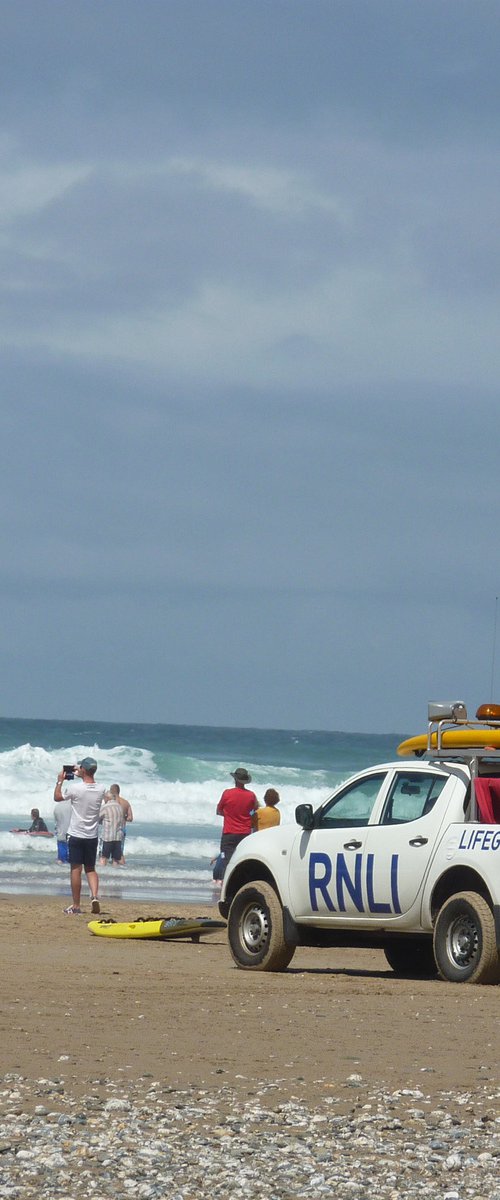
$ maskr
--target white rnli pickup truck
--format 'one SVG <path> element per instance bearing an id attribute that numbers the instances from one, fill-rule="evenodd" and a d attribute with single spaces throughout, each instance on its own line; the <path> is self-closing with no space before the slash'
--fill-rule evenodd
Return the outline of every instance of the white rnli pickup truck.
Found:
<path id="1" fill-rule="evenodd" d="M 469 721 L 463 702 L 429 705 L 428 732 L 398 746 L 398 754 L 417 756 L 410 761 L 386 763 L 363 771 L 346 781 L 315 811 L 307 803 L 296 808 L 296 825 L 283 825 L 248 836 L 239 844 L 226 870 L 219 907 L 228 924 L 229 947 L 236 965 L 247 970 L 282 971 L 288 966 L 298 945 L 380 947 L 395 974 L 415 977 L 436 975 L 453 982 L 494 983 L 500 982 L 500 706 L 482 705 L 475 721 Z"/>

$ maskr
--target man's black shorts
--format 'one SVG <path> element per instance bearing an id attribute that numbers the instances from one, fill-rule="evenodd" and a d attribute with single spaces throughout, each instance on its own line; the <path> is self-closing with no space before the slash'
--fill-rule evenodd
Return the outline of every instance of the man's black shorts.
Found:
<path id="1" fill-rule="evenodd" d="M 69 861 L 71 865 L 80 865 L 84 867 L 85 871 L 94 871 L 96 862 L 98 842 L 97 838 L 88 839 L 69 836 L 68 841 L 68 845 Z"/>
<path id="2" fill-rule="evenodd" d="M 123 844 L 121 840 L 107 841 L 102 841 L 101 858 L 108 860 L 110 858 L 115 862 L 121 862 L 123 855 L 122 850 Z"/>

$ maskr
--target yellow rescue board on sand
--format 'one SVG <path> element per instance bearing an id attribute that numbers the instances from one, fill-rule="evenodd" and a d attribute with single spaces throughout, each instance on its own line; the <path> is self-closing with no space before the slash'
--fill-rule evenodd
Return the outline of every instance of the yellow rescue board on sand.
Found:
<path id="1" fill-rule="evenodd" d="M 197 941 L 204 935 L 217 932 L 226 927 L 225 922 L 203 918 L 181 918 L 171 917 L 155 919 L 151 918 L 141 919 L 131 922 L 117 922 L 112 919 L 104 919 L 94 920 L 88 923 L 88 929 L 95 935 L 111 938 L 132 939 L 149 939 L 172 940 L 186 938 Z"/>
<path id="2" fill-rule="evenodd" d="M 443 749 L 449 748 L 454 750 L 476 748 L 483 750 L 487 748 L 500 749 L 500 728 L 472 728 L 458 727 L 454 729 L 447 729 L 442 731 L 440 744 Z M 421 756 L 427 749 L 428 743 L 428 734 L 421 734 L 405 740 L 398 745 L 397 752 L 399 756 L 406 757 L 413 755 Z M 431 736 L 430 742 L 433 749 L 437 748 L 437 734 L 434 730 Z"/>

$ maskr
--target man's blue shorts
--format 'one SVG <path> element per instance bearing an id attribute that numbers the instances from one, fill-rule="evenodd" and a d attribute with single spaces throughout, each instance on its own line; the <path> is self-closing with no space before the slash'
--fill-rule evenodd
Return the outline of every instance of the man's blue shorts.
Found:
<path id="1" fill-rule="evenodd" d="M 98 838 L 87 839 L 69 836 L 68 841 L 68 845 L 69 861 L 72 866 L 83 866 L 86 872 L 95 870 L 98 842 Z"/>

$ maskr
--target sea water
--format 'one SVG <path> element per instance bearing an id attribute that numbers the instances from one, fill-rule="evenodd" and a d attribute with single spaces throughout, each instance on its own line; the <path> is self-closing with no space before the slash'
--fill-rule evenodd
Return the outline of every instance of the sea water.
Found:
<path id="1" fill-rule="evenodd" d="M 134 822 L 127 827 L 125 868 L 104 868 L 101 873 L 101 897 L 149 900 L 172 902 L 210 902 L 214 895 L 210 862 L 218 851 L 222 823 L 215 810 L 222 791 L 233 784 L 230 772 L 244 765 L 252 775 L 252 787 L 261 801 L 267 786 L 278 789 L 282 822 L 294 822 L 295 805 L 305 802 L 317 807 L 346 777 L 374 763 L 393 760 L 400 735 L 376 735 L 333 732 L 245 729 L 91 722 L 0 719 L 0 892 L 69 895 L 69 868 L 56 863 L 56 838 L 31 838 L 10 832 L 15 827 L 29 828 L 31 807 L 38 807 L 51 832 L 54 828 L 53 788 L 63 763 L 75 763 L 89 753 L 98 760 L 97 781 L 108 787 L 115 782 L 133 807 Z"/>

